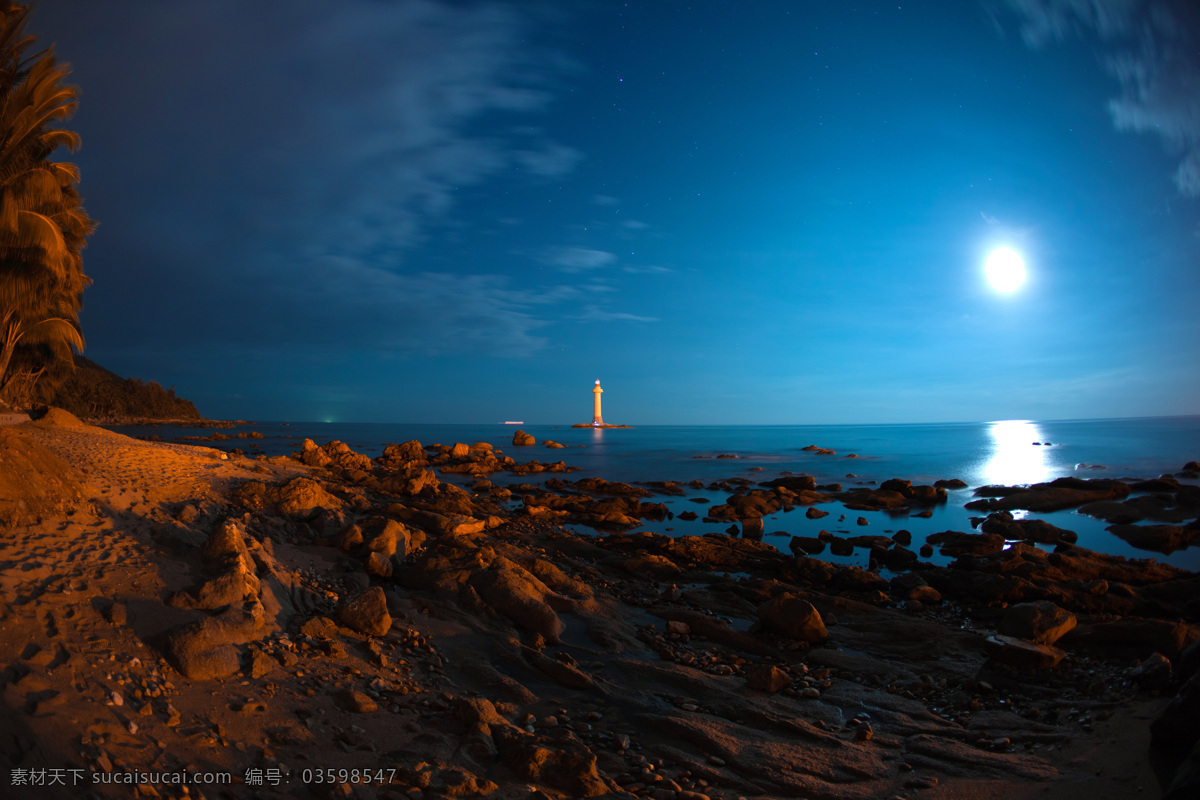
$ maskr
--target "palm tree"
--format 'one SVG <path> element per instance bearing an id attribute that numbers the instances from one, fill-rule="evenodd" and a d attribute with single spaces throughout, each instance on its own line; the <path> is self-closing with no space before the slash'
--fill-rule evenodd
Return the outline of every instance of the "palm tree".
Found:
<path id="1" fill-rule="evenodd" d="M 83 208 L 76 186 L 80 176 L 76 165 L 47 160 L 60 146 L 75 151 L 81 141 L 77 133 L 50 126 L 69 117 L 77 107 L 77 89 L 64 83 L 70 67 L 58 64 L 52 48 L 26 55 L 34 39 L 24 32 L 29 8 L 0 0 L 0 395 L 12 354 L 19 344 L 44 344 L 55 357 L 69 356 L 71 347 L 81 351 L 84 344 L 78 321 L 83 291 L 91 282 L 84 273 L 81 252 L 87 237 L 96 227 Z"/>

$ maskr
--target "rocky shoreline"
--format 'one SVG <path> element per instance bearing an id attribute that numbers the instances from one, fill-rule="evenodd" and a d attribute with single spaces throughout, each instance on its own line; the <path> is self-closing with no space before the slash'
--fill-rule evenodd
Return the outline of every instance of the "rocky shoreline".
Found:
<path id="1" fill-rule="evenodd" d="M 763 516 L 782 510 L 883 510 L 902 517 L 947 501 L 946 485 L 914 486 L 901 478 L 848 490 L 797 474 L 755 484 L 741 478 L 704 487 L 729 493 L 703 515 L 717 529 L 698 537 L 638 532 L 639 522 L 671 513 L 657 498 L 682 492 L 678 481 L 637 485 L 567 477 L 568 463 L 523 462 L 486 444 L 395 443 L 373 460 L 340 443 L 306 443 L 294 456 L 251 459 L 177 445 L 135 442 L 54 413 L 49 420 L 2 431 L 0 457 L 41 474 L 0 494 L 7 539 L 0 553 L 0 637 L 11 656 L 3 675 L 10 770 L 81 769 L 92 775 L 171 769 L 228 771 L 235 786 L 144 786 L 148 796 L 818 798 L 1194 797 L 1200 786 L 1200 575 L 1149 561 L 1110 556 L 1073 545 L 1072 533 L 1011 512 L 1091 505 L 1121 532 L 1184 547 L 1200 529 L 1196 465 L 1140 484 L 1069 479 L 1031 487 L 984 487 L 977 492 L 978 530 L 938 532 L 916 546 L 909 535 L 796 537 L 782 550 L 761 541 Z M 871 570 L 842 566 L 809 557 L 825 547 L 869 549 Z M 935 548 L 954 561 L 939 567 L 921 559 Z M 129 793 L 100 783 L 87 788 L 99 797 Z M 575 534 L 563 522 L 595 528 L 595 536 Z M 537 486 L 520 477 L 556 473 Z"/>

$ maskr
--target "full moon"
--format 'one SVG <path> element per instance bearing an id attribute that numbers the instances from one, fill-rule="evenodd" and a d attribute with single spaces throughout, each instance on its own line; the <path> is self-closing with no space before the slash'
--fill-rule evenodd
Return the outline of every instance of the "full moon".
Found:
<path id="1" fill-rule="evenodd" d="M 1020 254 L 1005 246 L 992 251 L 986 262 L 986 277 L 994 289 L 1001 292 L 1011 292 L 1018 288 L 1024 281 L 1026 276 L 1024 264 Z"/>

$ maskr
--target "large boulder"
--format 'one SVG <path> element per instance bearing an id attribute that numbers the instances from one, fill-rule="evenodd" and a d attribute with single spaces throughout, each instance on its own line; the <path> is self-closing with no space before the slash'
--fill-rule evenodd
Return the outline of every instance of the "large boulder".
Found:
<path id="1" fill-rule="evenodd" d="M 1046 600 L 1026 603 L 1020 603 L 1009 607 L 997 625 L 997 629 L 1000 633 L 1045 645 L 1052 645 L 1062 636 L 1077 626 L 1075 615 Z"/>
<path id="2" fill-rule="evenodd" d="M 514 434 L 512 441 L 513 446 L 532 446 L 536 444 L 536 439 L 532 435 L 527 433 L 522 430 L 517 430 Z"/>
<path id="3" fill-rule="evenodd" d="M 390 444 L 384 449 L 381 459 L 386 462 L 405 461 L 426 460 L 426 453 L 420 441 L 414 440 L 400 444 Z"/>
<path id="4" fill-rule="evenodd" d="M 387 608 L 386 595 L 381 587 L 372 586 L 346 603 L 339 610 L 339 619 L 343 624 L 360 633 L 372 636 L 384 636 L 392 626 L 392 619 Z"/>
<path id="5" fill-rule="evenodd" d="M 362 536 L 368 551 L 379 553 L 386 559 L 396 556 L 402 562 L 407 556 L 409 551 L 410 533 L 407 527 L 396 520 L 386 519 L 367 526 L 367 532 Z"/>
<path id="6" fill-rule="evenodd" d="M 311 467 L 321 468 L 327 466 L 332 460 L 326 452 L 315 444 L 314 440 L 306 438 L 303 442 L 301 451 L 299 455 L 299 460 L 303 463 Z"/>
<path id="7" fill-rule="evenodd" d="M 296 519 L 308 519 L 318 514 L 321 510 L 338 511 L 345 505 L 342 501 L 325 490 L 319 482 L 298 476 L 281 487 L 277 504 L 277 509 L 280 514 Z"/>
<path id="8" fill-rule="evenodd" d="M 757 609 L 759 620 L 765 628 L 781 635 L 804 642 L 817 643 L 826 641 L 828 634 L 820 614 L 812 604 L 801 598 L 786 594 L 765 603 Z"/>
<path id="9" fill-rule="evenodd" d="M 195 622 L 177 626 L 164 635 L 162 645 L 168 658 L 184 676 L 192 680 L 210 680 L 229 676 L 240 669 L 238 645 L 259 639 L 264 633 L 265 616 L 261 605 L 250 605 L 248 609 L 231 607 L 220 615 L 205 617 Z"/>
<path id="10" fill-rule="evenodd" d="M 487 604 L 519 627 L 542 636 L 548 642 L 557 643 L 564 628 L 562 621 L 547 602 L 548 598 L 557 597 L 540 579 L 507 558 L 499 557 L 486 569 L 475 573 L 470 579 L 470 585 Z"/>

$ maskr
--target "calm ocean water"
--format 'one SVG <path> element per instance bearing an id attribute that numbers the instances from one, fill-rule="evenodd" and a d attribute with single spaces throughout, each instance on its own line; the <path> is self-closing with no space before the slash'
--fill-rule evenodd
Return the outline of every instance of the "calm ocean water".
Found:
<path id="1" fill-rule="evenodd" d="M 510 444 L 516 426 L 343 423 L 258 423 L 219 432 L 258 431 L 267 438 L 206 443 L 226 449 L 241 447 L 248 455 L 293 453 L 307 436 L 320 444 L 337 439 L 374 458 L 388 444 L 416 439 L 424 444 L 487 441 L 520 461 L 565 462 L 582 470 L 567 477 L 598 476 L 612 481 L 693 480 L 708 482 L 737 477 L 766 481 L 785 471 L 815 475 L 818 483 L 871 484 L 895 477 L 923 483 L 952 478 L 962 479 L 970 488 L 949 494 L 951 500 L 929 519 L 889 516 L 881 512 L 848 512 L 840 523 L 836 513 L 821 520 L 807 520 L 802 511 L 778 514 L 766 520 L 767 539 L 786 551 L 790 535 L 814 536 L 821 529 L 852 534 L 912 531 L 916 547 L 928 533 L 950 529 L 970 531 L 969 513 L 963 508 L 975 488 L 987 484 L 1029 484 L 1062 476 L 1147 478 L 1179 471 L 1186 462 L 1200 460 L 1200 416 L 1183 417 L 1039 422 L 1032 421 L 938 424 L 797 426 L 650 426 L 631 429 L 573 429 L 568 426 L 521 425 L 539 441 L 535 447 L 517 448 Z M 1200 548 L 1195 547 L 1166 556 L 1134 549 L 1104 529 L 1106 523 L 1069 511 L 1035 515 L 1079 534 L 1079 544 L 1104 552 L 1141 558 L 1152 557 L 1192 570 L 1200 570 Z M 703 516 L 704 505 L 692 499 L 705 498 L 713 504 L 724 502 L 726 493 L 697 491 L 684 498 L 662 498 L 674 512 L 696 510 Z M 671 520 L 643 527 L 677 535 L 722 530 L 728 526 Z M 123 427 L 115 429 L 131 435 L 157 434 L 167 441 L 177 436 L 211 434 L 211 429 Z M 826 556 L 829 560 L 865 566 L 866 551 L 844 558 Z M 499 474 L 494 479 L 501 485 L 536 481 Z M 821 455 L 801 449 L 811 444 L 836 451 L 834 455 Z M 562 450 L 543 447 L 546 439 L 567 445 Z M 859 515 L 868 519 L 868 527 L 855 524 Z"/>

